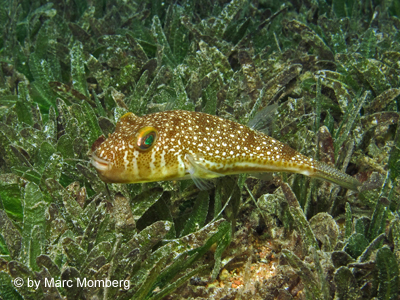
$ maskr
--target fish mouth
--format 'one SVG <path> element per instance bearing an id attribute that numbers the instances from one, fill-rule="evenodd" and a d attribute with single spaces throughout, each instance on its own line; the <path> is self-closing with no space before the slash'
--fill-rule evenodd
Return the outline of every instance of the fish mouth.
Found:
<path id="1" fill-rule="evenodd" d="M 91 163 L 96 170 L 102 172 L 107 171 L 111 169 L 112 163 L 108 161 L 97 156 L 94 153 L 92 154 Z"/>

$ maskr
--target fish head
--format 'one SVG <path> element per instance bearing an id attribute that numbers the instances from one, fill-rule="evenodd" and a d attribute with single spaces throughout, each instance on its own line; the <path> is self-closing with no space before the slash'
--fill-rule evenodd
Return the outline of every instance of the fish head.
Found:
<path id="1" fill-rule="evenodd" d="M 152 174 L 154 171 L 154 167 L 157 163 L 159 155 L 156 151 L 160 151 L 159 138 L 159 130 L 150 122 L 132 113 L 127 113 L 121 117 L 117 124 L 114 132 L 105 139 L 104 136 L 100 137 L 92 146 L 91 163 L 97 171 L 99 176 L 104 182 L 111 183 L 127 183 L 144 182 L 160 180 L 157 176 L 150 174 L 151 167 L 153 166 Z"/>

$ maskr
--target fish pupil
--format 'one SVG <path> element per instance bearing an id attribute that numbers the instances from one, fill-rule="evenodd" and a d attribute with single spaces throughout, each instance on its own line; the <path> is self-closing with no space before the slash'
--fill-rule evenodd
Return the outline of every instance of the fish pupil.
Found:
<path id="1" fill-rule="evenodd" d="M 154 133 L 152 133 L 150 134 L 146 137 L 144 144 L 148 147 L 151 146 L 154 141 Z"/>

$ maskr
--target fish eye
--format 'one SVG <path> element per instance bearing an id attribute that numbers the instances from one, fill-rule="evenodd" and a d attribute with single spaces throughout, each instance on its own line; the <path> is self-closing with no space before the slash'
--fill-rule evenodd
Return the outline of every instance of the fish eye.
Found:
<path id="1" fill-rule="evenodd" d="M 150 149 L 155 142 L 157 138 L 157 130 L 153 127 L 142 127 L 138 132 L 136 146 L 138 150 L 145 151 Z"/>

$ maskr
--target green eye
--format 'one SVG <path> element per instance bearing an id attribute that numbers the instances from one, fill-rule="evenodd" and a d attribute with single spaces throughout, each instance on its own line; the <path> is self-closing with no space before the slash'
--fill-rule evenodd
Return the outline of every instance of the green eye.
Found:
<path id="1" fill-rule="evenodd" d="M 153 127 L 144 127 L 139 130 L 139 131 L 136 145 L 139 150 L 145 151 L 150 149 L 153 144 L 154 144 L 157 137 L 157 132 L 155 128 Z"/>
<path id="2" fill-rule="evenodd" d="M 151 135 L 148 135 L 144 142 L 144 144 L 148 147 L 149 147 L 153 144 L 154 140 L 154 134 L 149 134 Z"/>

